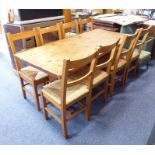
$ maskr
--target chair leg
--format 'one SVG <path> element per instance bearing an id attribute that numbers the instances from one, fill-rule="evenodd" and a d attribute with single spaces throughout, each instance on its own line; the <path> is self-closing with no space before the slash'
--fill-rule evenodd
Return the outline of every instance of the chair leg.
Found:
<path id="1" fill-rule="evenodd" d="M 40 111 L 40 107 L 39 98 L 37 86 L 37 84 L 33 83 L 34 94 L 34 98 L 36 102 L 36 106 L 38 111 Z"/>
<path id="2" fill-rule="evenodd" d="M 110 82 L 110 96 L 114 95 L 113 94 L 114 89 L 115 85 L 115 81 L 113 77 L 112 78 Z"/>
<path id="3" fill-rule="evenodd" d="M 124 82 L 124 87 L 125 85 L 127 80 L 128 74 L 128 69 L 125 69 L 124 77 L 123 84 Z"/>
<path id="4" fill-rule="evenodd" d="M 149 67 L 149 62 L 148 60 L 146 67 L 147 71 Z"/>
<path id="5" fill-rule="evenodd" d="M 138 64 L 135 68 L 134 73 L 135 76 L 137 76 L 138 72 Z"/>
<path id="6" fill-rule="evenodd" d="M 108 87 L 109 77 L 104 83 L 104 99 L 105 103 L 107 100 L 107 95 Z"/>
<path id="7" fill-rule="evenodd" d="M 26 91 L 22 88 L 24 88 L 24 80 L 19 76 L 21 87 L 23 96 L 26 100 Z"/>
<path id="8" fill-rule="evenodd" d="M 138 70 L 138 59 L 135 63 L 134 75 L 137 76 Z"/>
<path id="9" fill-rule="evenodd" d="M 140 68 L 138 64 L 137 66 L 137 74 L 139 74 L 139 68 Z"/>
<path id="10" fill-rule="evenodd" d="M 91 94 L 90 92 L 86 98 L 86 118 L 88 122 L 90 120 L 91 108 Z"/>
<path id="11" fill-rule="evenodd" d="M 43 107 L 44 117 L 47 121 L 48 117 L 48 112 L 46 110 L 47 106 L 46 99 L 44 97 L 42 92 L 41 91 L 41 96 L 43 104 Z"/>
<path id="12" fill-rule="evenodd" d="M 61 125 L 63 134 L 65 138 L 68 138 L 67 123 L 67 122 L 65 118 L 65 113 L 62 109 L 61 111 Z"/>
<path id="13" fill-rule="evenodd" d="M 124 88 L 125 86 L 125 82 L 126 78 L 125 80 L 126 76 L 126 69 L 124 69 L 123 72 L 121 80 L 122 87 Z"/>

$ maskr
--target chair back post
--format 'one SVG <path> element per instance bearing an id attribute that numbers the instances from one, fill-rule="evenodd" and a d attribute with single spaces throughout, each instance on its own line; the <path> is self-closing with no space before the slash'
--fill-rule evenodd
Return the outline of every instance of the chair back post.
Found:
<path id="1" fill-rule="evenodd" d="M 91 30 L 95 29 L 94 28 L 94 23 L 92 15 L 90 18 L 91 24 Z"/>
<path id="2" fill-rule="evenodd" d="M 41 45 L 40 40 L 38 34 L 38 32 L 36 28 L 32 28 L 34 29 L 32 30 L 35 37 L 36 45 L 37 47 Z"/>
<path id="3" fill-rule="evenodd" d="M 10 49 L 11 47 L 11 53 L 12 51 L 14 61 L 15 63 L 15 67 L 18 72 L 21 68 L 20 61 L 15 57 L 16 51 L 16 50 L 13 38 L 12 39 L 12 35 L 9 31 L 9 33 L 7 33 L 7 37 L 9 44 Z"/>
<path id="4" fill-rule="evenodd" d="M 117 70 L 118 64 L 121 57 L 121 54 L 125 45 L 127 39 L 127 35 L 124 35 L 123 38 L 121 38 L 119 42 L 118 47 L 116 50 L 117 51 L 115 56 L 114 59 L 114 64 L 113 62 L 114 67 L 113 72 L 116 72 Z"/>
<path id="5" fill-rule="evenodd" d="M 109 74 L 111 69 L 112 63 L 114 59 L 114 57 L 116 50 L 116 46 L 119 44 L 116 44 L 114 48 L 113 48 L 110 56 L 110 60 L 108 65 L 107 68 L 106 72 Z"/>
<path id="6" fill-rule="evenodd" d="M 62 35 L 62 34 L 61 30 L 62 32 L 60 23 L 57 23 L 56 25 L 58 29 L 58 32 L 59 40 L 63 38 Z"/>
<path id="7" fill-rule="evenodd" d="M 42 36 L 41 29 L 42 28 L 38 27 L 36 29 L 39 37 L 40 43 L 42 46 L 44 43 L 44 41 Z"/>
<path id="8" fill-rule="evenodd" d="M 67 84 L 68 70 L 68 64 L 70 60 L 64 60 L 63 65 L 62 73 L 61 86 L 62 90 L 61 88 L 61 105 L 63 110 L 65 110 L 66 100 L 66 94 Z"/>
<path id="9" fill-rule="evenodd" d="M 91 95 L 93 82 L 94 72 L 96 67 L 97 59 L 99 53 L 97 52 L 96 52 L 94 57 L 91 63 L 90 67 L 90 71 L 88 72 L 91 72 L 91 76 L 89 76 L 88 83 L 88 88 L 90 91 L 89 92 Z"/>

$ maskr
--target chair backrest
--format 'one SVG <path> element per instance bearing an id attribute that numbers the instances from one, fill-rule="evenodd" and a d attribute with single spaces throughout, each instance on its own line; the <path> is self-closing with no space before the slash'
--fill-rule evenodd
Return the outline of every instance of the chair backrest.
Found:
<path id="1" fill-rule="evenodd" d="M 95 53 L 91 55 L 86 58 L 78 60 L 72 61 L 68 60 L 64 60 L 63 67 L 61 82 L 61 99 L 62 105 L 66 103 L 66 90 L 67 88 L 75 85 L 80 84 L 85 81 L 87 82 L 88 89 L 91 91 L 92 85 L 92 81 L 93 77 L 94 69 L 96 65 L 97 52 L 95 52 Z M 70 74 L 71 73 L 75 71 L 75 70 L 79 71 L 77 70 L 82 69 L 85 67 L 87 67 L 89 68 L 88 72 L 79 77 L 78 76 L 75 80 L 75 78 L 72 80 L 67 80 Z"/>
<path id="2" fill-rule="evenodd" d="M 128 48 L 123 51 L 124 52 L 120 54 L 125 55 L 125 57 L 128 65 L 131 61 L 131 59 L 135 48 L 138 40 L 141 34 L 142 30 L 142 28 L 138 29 L 137 29 L 135 33 L 130 35 L 126 35 L 126 37 L 125 35 L 126 39 L 124 39 L 125 43 L 124 45 L 128 44 Z"/>
<path id="3" fill-rule="evenodd" d="M 62 35 L 63 38 L 66 38 L 66 34 L 65 36 L 66 32 L 72 32 L 73 28 L 74 29 L 76 34 L 79 34 L 79 29 L 77 20 L 76 20 L 69 22 L 65 23 L 61 23 Z"/>
<path id="4" fill-rule="evenodd" d="M 105 70 L 108 74 L 110 73 L 110 69 L 113 62 L 117 46 L 118 46 L 119 40 L 117 40 L 117 41 L 109 45 L 105 46 L 100 45 L 98 49 L 98 56 L 96 68 L 101 70 Z"/>
<path id="5" fill-rule="evenodd" d="M 11 50 L 15 63 L 16 70 L 20 70 L 20 66 L 21 68 L 19 61 L 18 62 L 17 58 L 15 58 L 15 55 L 17 51 L 17 50 L 15 46 L 15 42 L 21 40 L 31 38 L 35 38 L 36 46 L 39 46 L 40 44 L 39 37 L 38 37 L 36 29 L 34 28 L 33 30 L 29 31 L 22 32 L 13 34 L 9 33 L 7 33 L 7 36 L 10 48 L 11 48 Z"/>
<path id="6" fill-rule="evenodd" d="M 42 46 L 45 42 L 44 37 L 45 34 L 51 33 L 55 33 L 55 31 L 58 35 L 58 39 L 62 39 L 61 28 L 59 23 L 58 23 L 55 25 L 51 26 L 42 28 L 38 27 L 37 29 L 40 41 L 40 42 Z"/>
<path id="7" fill-rule="evenodd" d="M 136 48 L 138 48 L 138 52 L 140 56 L 140 54 L 142 49 L 149 34 L 149 32 L 152 26 L 150 26 L 148 27 L 144 29 L 143 28 L 140 36 L 140 41 L 139 39 L 137 45 L 136 43 Z"/>
<path id="8" fill-rule="evenodd" d="M 127 39 L 127 35 L 124 35 L 120 40 L 116 49 L 116 52 L 113 63 L 114 69 L 112 70 L 116 72 L 120 58 L 121 58 L 121 54 L 125 45 Z"/>
<path id="9" fill-rule="evenodd" d="M 87 31 L 93 30 L 94 28 L 93 22 L 93 18 L 91 17 L 90 17 L 83 19 L 79 19 L 80 31 L 81 34 L 83 31 L 83 27 L 86 23 L 88 28 Z"/>

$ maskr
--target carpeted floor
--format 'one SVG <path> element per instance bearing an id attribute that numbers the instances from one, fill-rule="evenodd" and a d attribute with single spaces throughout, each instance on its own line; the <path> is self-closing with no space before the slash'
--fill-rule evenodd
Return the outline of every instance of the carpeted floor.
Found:
<path id="1" fill-rule="evenodd" d="M 119 84 L 114 96 L 108 100 L 106 104 L 102 102 L 102 99 L 97 99 L 93 106 L 93 111 L 91 121 L 86 122 L 84 112 L 76 118 L 68 122 L 68 130 L 70 138 L 67 140 L 64 139 L 62 134 L 60 125 L 53 119 L 51 118 L 47 121 L 44 120 L 42 112 L 37 112 L 33 98 L 29 96 L 28 99 L 29 101 L 23 99 L 19 83 L 18 78 L 12 70 L 10 58 L 0 52 L 0 144 L 146 144 L 147 142 L 155 122 L 155 62 L 153 61 L 148 71 L 142 70 L 138 78 L 132 77 L 128 80 L 127 86 L 123 89 L 119 87 Z"/>
<path id="2" fill-rule="evenodd" d="M 147 145 L 155 145 L 155 124 L 154 127 L 152 129 L 150 136 L 148 140 Z"/>

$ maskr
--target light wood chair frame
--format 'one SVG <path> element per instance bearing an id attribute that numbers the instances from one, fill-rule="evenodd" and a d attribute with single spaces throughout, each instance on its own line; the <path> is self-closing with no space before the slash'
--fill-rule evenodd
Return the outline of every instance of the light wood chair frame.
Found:
<path id="1" fill-rule="evenodd" d="M 93 19 L 90 15 L 90 17 L 83 19 L 80 18 L 79 21 L 80 33 L 84 32 L 83 31 L 83 25 L 86 24 L 90 24 L 90 30 L 93 30 L 94 28 L 94 24 Z"/>
<path id="2" fill-rule="evenodd" d="M 123 55 L 126 55 L 126 60 L 127 62 L 125 74 L 125 78 L 123 80 L 124 85 L 125 85 L 128 75 L 130 69 L 130 65 L 132 61 L 132 56 L 135 49 L 135 47 L 139 38 L 141 34 L 142 29 L 137 29 L 135 33 L 132 35 L 128 35 L 127 41 L 130 40 L 130 44 L 129 48 L 123 51 Z"/>
<path id="3" fill-rule="evenodd" d="M 97 85 L 93 85 L 93 88 L 95 88 L 101 84 L 103 83 L 104 87 L 104 88 L 96 93 L 97 94 L 92 95 L 92 102 L 98 97 L 102 95 L 104 95 L 104 99 L 106 102 L 107 98 L 108 87 L 109 81 L 109 77 L 112 64 L 113 63 L 116 50 L 117 46 L 118 46 L 119 40 L 118 41 L 114 43 L 107 46 L 103 46 L 101 45 L 98 50 L 98 60 L 103 57 L 107 54 L 109 54 L 109 56 L 108 60 L 101 62 L 100 60 L 100 63 L 97 63 L 96 68 L 96 69 L 103 70 L 107 73 L 108 76 L 106 76 L 108 77 L 100 81 Z"/>
<path id="4" fill-rule="evenodd" d="M 116 80 L 116 76 L 117 72 L 121 71 L 120 70 L 122 71 L 121 80 L 122 85 L 124 88 L 124 81 L 126 68 L 126 64 L 120 68 L 118 68 L 119 60 L 120 62 L 122 52 L 128 36 L 126 35 L 124 36 L 122 36 L 124 37 L 120 39 L 118 46 L 116 50 L 116 54 L 114 58 L 113 65 L 114 68 L 111 70 L 111 78 L 109 83 L 110 89 L 110 94 L 112 97 L 114 89 Z"/>
<path id="5" fill-rule="evenodd" d="M 44 45 L 45 41 L 44 43 L 44 39 L 43 35 L 48 33 L 57 32 L 58 34 L 58 38 L 59 40 L 62 39 L 62 36 L 60 23 L 56 23 L 58 24 L 47 27 L 42 28 L 38 27 L 37 28 L 38 33 L 41 45 Z"/>
<path id="6" fill-rule="evenodd" d="M 68 60 L 64 60 L 63 67 L 61 82 L 61 104 L 59 104 L 52 102 L 49 98 L 45 97 L 45 96 L 42 90 L 42 94 L 41 92 L 43 102 L 43 106 L 44 116 L 47 121 L 48 117 L 48 113 L 49 114 L 58 121 L 61 125 L 63 134 L 66 139 L 68 137 L 67 126 L 67 121 L 73 118 L 79 114 L 84 111 L 86 111 L 86 119 L 89 120 L 90 116 L 91 95 L 92 87 L 92 83 L 93 73 L 96 65 L 96 61 L 97 53 L 94 53 L 94 54 L 86 58 L 80 60 L 72 61 Z M 66 104 L 66 93 L 67 87 L 73 86 L 77 84 L 81 84 L 84 80 L 85 81 L 87 80 L 88 85 L 87 86 L 89 90 L 89 93 L 85 94 L 86 95 L 81 96 L 69 104 Z M 70 73 L 75 71 L 75 70 L 83 67 L 89 64 L 90 66 L 90 68 L 88 73 L 81 77 L 70 81 L 66 80 L 68 79 Z M 81 106 L 82 105 L 81 108 L 68 116 L 67 115 L 67 108 L 68 110 L 73 104 L 77 104 L 77 102 L 80 102 Z M 49 105 L 50 104 L 51 104 L 60 111 L 61 116 L 59 117 L 47 107 L 47 100 Z M 85 107 L 80 101 L 85 98 L 86 98 L 86 102 Z"/>
<path id="7" fill-rule="evenodd" d="M 140 35 L 139 33 L 139 37 L 136 44 L 135 48 L 139 49 L 138 50 L 138 54 L 137 57 L 136 57 L 133 59 L 131 59 L 131 62 L 135 64 L 130 66 L 129 67 L 128 73 L 129 72 L 134 71 L 134 74 L 137 74 L 138 70 L 138 65 L 139 57 L 141 53 L 142 49 L 149 34 L 149 32 L 152 26 L 149 26 L 149 27 L 145 29 L 141 28 L 139 31 Z M 141 41 L 138 40 L 141 39 Z"/>
<path id="8" fill-rule="evenodd" d="M 109 85 L 110 87 L 110 94 L 112 97 L 114 89 L 115 88 L 115 84 L 117 80 L 121 80 L 122 87 L 124 88 L 125 86 L 126 78 L 127 74 L 126 73 L 128 69 L 128 66 L 130 62 L 131 56 L 133 52 L 135 46 L 136 40 L 137 42 L 138 30 L 135 34 L 129 35 L 128 34 L 124 35 L 122 39 L 120 40 L 118 49 L 117 50 L 115 58 L 113 64 L 114 68 L 111 71 L 111 77 Z M 123 59 L 127 62 L 120 68 L 118 68 L 118 66 L 120 59 Z M 129 41 L 129 47 L 128 49 L 124 49 L 124 47 Z M 116 76 L 118 72 L 121 72 L 121 75 L 116 78 Z M 124 57 L 125 55 L 125 59 Z"/>
<path id="9" fill-rule="evenodd" d="M 66 30 L 69 30 L 66 32 L 71 31 L 72 26 L 73 28 L 74 26 L 76 34 L 79 34 L 79 30 L 78 21 L 76 20 L 73 21 L 65 23 L 60 22 L 62 23 L 60 23 L 62 31 L 62 38 L 66 38 L 65 37 Z"/>
<path id="10" fill-rule="evenodd" d="M 33 96 L 35 100 L 37 109 L 39 112 L 40 108 L 39 98 L 40 94 L 39 95 L 38 90 L 37 86 L 40 84 L 42 84 L 48 81 L 48 77 L 44 78 L 40 80 L 34 80 L 32 81 L 27 78 L 21 74 L 20 75 L 21 65 L 20 60 L 15 57 L 16 52 L 15 41 L 17 41 L 25 39 L 34 37 L 36 42 L 36 46 L 40 46 L 40 42 L 35 28 L 31 31 L 27 31 L 14 34 L 8 33 L 7 32 L 7 36 L 10 48 L 11 48 L 11 52 L 12 52 L 15 64 L 15 66 L 19 76 L 21 88 L 22 90 L 23 97 L 26 99 L 26 92 Z M 33 88 L 33 93 L 27 89 L 26 89 L 25 85 L 26 87 L 29 83 Z"/>

